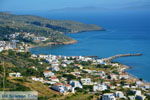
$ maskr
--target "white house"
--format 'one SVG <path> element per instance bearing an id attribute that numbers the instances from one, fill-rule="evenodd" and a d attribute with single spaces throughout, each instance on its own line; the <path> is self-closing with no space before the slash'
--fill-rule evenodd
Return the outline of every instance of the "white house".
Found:
<path id="1" fill-rule="evenodd" d="M 56 83 L 58 82 L 52 81 L 45 80 L 44 83 L 48 84 L 52 84 L 51 85 Z"/>
<path id="2" fill-rule="evenodd" d="M 1 52 L 5 49 L 3 47 L 0 47 L 0 52 Z"/>
<path id="3" fill-rule="evenodd" d="M 141 81 L 136 81 L 136 85 L 139 86 L 143 85 L 144 83 Z"/>
<path id="4" fill-rule="evenodd" d="M 126 84 L 122 87 L 125 88 L 130 88 L 130 85 L 128 84 Z"/>
<path id="5" fill-rule="evenodd" d="M 57 77 L 53 76 L 49 78 L 50 80 L 55 82 L 59 82 L 59 79 Z"/>
<path id="6" fill-rule="evenodd" d="M 143 88 L 147 90 L 150 90 L 150 85 L 144 85 Z"/>
<path id="7" fill-rule="evenodd" d="M 58 67 L 60 65 L 57 63 L 52 63 L 51 66 L 54 67 Z"/>
<path id="8" fill-rule="evenodd" d="M 50 71 L 44 71 L 43 73 L 45 77 L 49 77 L 54 76 L 54 73 Z"/>
<path id="9" fill-rule="evenodd" d="M 121 79 L 128 79 L 129 77 L 129 75 L 127 74 L 123 74 L 118 77 Z"/>
<path id="10" fill-rule="evenodd" d="M 67 91 L 67 90 L 64 85 L 63 83 L 57 83 L 55 84 L 51 87 L 52 89 L 57 91 L 61 93 L 66 93 Z"/>
<path id="11" fill-rule="evenodd" d="M 133 90 L 133 93 L 136 95 L 142 95 L 142 94 L 141 90 Z"/>
<path id="12" fill-rule="evenodd" d="M 36 78 L 38 77 L 31 77 L 32 80 L 37 81 L 44 82 L 44 79 L 42 77 Z"/>
<path id="13" fill-rule="evenodd" d="M 113 93 L 105 93 L 107 94 L 103 94 L 102 99 L 103 100 L 116 100 L 115 95 L 114 97 Z"/>
<path id="14" fill-rule="evenodd" d="M 64 63 L 60 65 L 63 67 L 67 67 L 67 64 Z"/>
<path id="15" fill-rule="evenodd" d="M 47 57 L 47 55 L 43 55 L 41 54 L 37 56 L 40 58 L 46 59 Z"/>
<path id="16" fill-rule="evenodd" d="M 103 78 L 107 77 L 104 75 L 106 75 L 104 71 L 98 71 L 94 73 L 91 74 L 94 75 L 98 75 L 102 78 Z"/>
<path id="17" fill-rule="evenodd" d="M 110 86 L 110 89 L 116 89 L 116 86 Z"/>
<path id="18" fill-rule="evenodd" d="M 57 66 L 51 68 L 53 72 L 54 71 L 59 71 L 61 69 Z"/>
<path id="19" fill-rule="evenodd" d="M 54 84 L 51 88 L 52 88 L 52 89 L 57 91 L 61 93 L 65 93 L 69 91 L 70 90 L 71 92 L 72 86 L 68 84 L 59 83 Z"/>
<path id="20" fill-rule="evenodd" d="M 70 84 L 66 84 L 65 86 L 68 91 L 72 89 L 72 86 Z"/>
<path id="21" fill-rule="evenodd" d="M 116 91 L 115 93 L 115 97 L 120 98 L 125 98 L 124 93 L 121 91 Z"/>
<path id="22" fill-rule="evenodd" d="M 9 77 L 22 77 L 21 74 L 22 73 L 17 72 L 15 73 L 9 73 Z"/>
<path id="23" fill-rule="evenodd" d="M 102 60 L 104 59 L 99 59 L 96 61 L 100 64 L 104 64 L 106 63 Z"/>
<path id="24" fill-rule="evenodd" d="M 75 80 L 71 80 L 70 83 L 71 86 L 77 88 L 78 87 L 79 88 L 83 88 L 83 87 L 80 82 Z"/>
<path id="25" fill-rule="evenodd" d="M 37 55 L 33 54 L 32 53 L 31 57 L 35 58 L 39 57 Z"/>
<path id="26" fill-rule="evenodd" d="M 107 85 L 103 84 L 98 84 L 93 86 L 93 90 L 94 92 L 99 91 L 103 91 L 108 89 Z"/>
<path id="27" fill-rule="evenodd" d="M 111 80 L 118 80 L 118 75 L 114 74 L 109 75 L 111 76 Z"/>
<path id="28" fill-rule="evenodd" d="M 93 85 L 92 81 L 91 83 L 91 78 L 82 78 L 81 81 L 82 85 Z"/>

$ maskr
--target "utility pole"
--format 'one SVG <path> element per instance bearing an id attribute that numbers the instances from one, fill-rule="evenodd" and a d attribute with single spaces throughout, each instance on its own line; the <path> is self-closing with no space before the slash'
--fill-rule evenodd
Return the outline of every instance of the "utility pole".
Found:
<path id="1" fill-rule="evenodd" d="M 3 71 L 4 69 L 3 76 L 3 91 L 5 91 L 5 84 L 6 72 L 4 64 L 4 60 L 3 62 Z"/>

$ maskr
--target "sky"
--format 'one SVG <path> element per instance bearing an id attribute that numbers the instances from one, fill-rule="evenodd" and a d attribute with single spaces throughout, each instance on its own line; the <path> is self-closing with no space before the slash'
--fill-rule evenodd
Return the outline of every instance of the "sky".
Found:
<path id="1" fill-rule="evenodd" d="M 136 6 L 139 7 L 139 6 L 142 7 L 146 6 L 149 7 L 150 5 L 150 0 L 0 0 L 0 11 L 9 11 L 24 10 L 28 11 L 29 10 L 46 10 L 59 9 L 69 7 L 99 7 L 112 9 L 115 8 L 132 7 Z"/>

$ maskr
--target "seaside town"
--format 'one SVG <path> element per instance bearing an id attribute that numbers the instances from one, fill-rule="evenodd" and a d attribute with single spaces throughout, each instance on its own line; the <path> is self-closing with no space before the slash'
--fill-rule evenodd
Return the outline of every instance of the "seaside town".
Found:
<path id="1" fill-rule="evenodd" d="M 90 56 L 64 56 L 48 55 L 38 54 L 40 55 L 32 54 L 30 59 L 38 59 L 42 62 L 38 62 L 42 65 L 44 61 L 45 62 L 49 64 L 49 66 L 47 66 L 43 72 L 43 77 L 33 76 L 31 76 L 27 77 L 33 81 L 34 81 L 42 83 L 42 84 L 47 86 L 53 91 L 55 91 L 63 95 L 76 94 L 74 93 L 83 92 L 89 94 L 98 95 L 97 99 L 100 100 L 149 100 L 146 98 L 150 96 L 150 84 L 146 82 L 145 82 L 141 79 L 136 78 L 125 71 L 130 68 L 129 67 L 125 65 L 110 61 L 114 58 L 97 58 Z M 17 52 L 27 52 L 26 48 L 28 45 L 24 43 L 20 43 L 16 40 L 12 40 L 11 42 L 1 41 L 0 42 L 0 52 L 2 52 L 6 50 L 13 50 Z M 24 76 L 19 72 L 11 72 L 13 73 L 9 73 L 9 77 L 12 78 L 23 78 Z M 35 65 L 30 67 L 34 70 L 38 70 Z M 11 36 L 16 38 L 16 35 Z M 43 39 L 41 36 L 40 40 Z M 40 39 L 38 38 L 36 37 L 36 39 Z"/>

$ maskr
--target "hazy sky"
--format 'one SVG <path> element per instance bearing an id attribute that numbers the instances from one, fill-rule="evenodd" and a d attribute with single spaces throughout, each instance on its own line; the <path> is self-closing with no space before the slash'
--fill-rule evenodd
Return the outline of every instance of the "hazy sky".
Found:
<path id="1" fill-rule="evenodd" d="M 131 7 L 136 5 L 137 6 L 141 5 L 143 6 L 149 4 L 150 2 L 149 2 L 150 0 L 0 0 L 0 10 L 6 11 L 21 10 L 45 10 L 58 9 L 68 7 L 84 7 L 89 6 L 111 8 L 116 8 L 114 7 L 119 8 L 128 6 L 132 6 Z"/>

